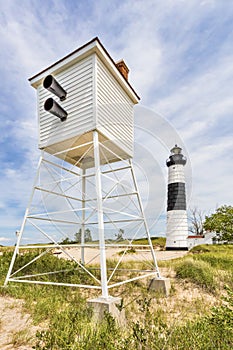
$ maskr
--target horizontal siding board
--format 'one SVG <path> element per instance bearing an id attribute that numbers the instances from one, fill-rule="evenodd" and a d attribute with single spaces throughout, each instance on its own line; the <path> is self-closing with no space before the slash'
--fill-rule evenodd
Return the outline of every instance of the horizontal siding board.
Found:
<path id="1" fill-rule="evenodd" d="M 100 91 L 99 92 L 98 97 L 97 99 L 100 104 L 106 104 L 106 97 L 104 97 L 108 94 L 108 90 L 106 88 L 104 92 L 104 89 L 100 87 Z M 129 114 L 131 115 L 132 110 L 132 106 L 124 102 L 118 102 L 118 105 L 120 109 L 122 105 L 123 110 L 124 108 L 124 113 L 126 113 L 126 117 L 128 113 Z M 109 105 L 110 103 L 114 105 L 115 104 L 116 106 L 116 102 L 113 100 L 109 99 L 108 101 Z"/>
<path id="2" fill-rule="evenodd" d="M 118 119 L 117 121 L 109 121 L 109 115 L 105 110 L 101 110 L 101 108 L 99 108 L 99 113 L 101 113 L 101 125 L 106 126 L 104 127 L 108 128 L 114 132 L 115 128 L 123 128 L 122 133 L 126 138 L 130 135 L 132 136 L 133 134 L 132 129 L 133 131 L 133 124 L 131 123 L 126 123 L 124 119 L 124 121 Z"/>
<path id="3" fill-rule="evenodd" d="M 108 94 L 108 101 L 115 102 L 117 101 L 123 103 L 121 104 L 126 106 L 127 107 L 125 108 L 130 107 L 129 101 L 125 100 L 124 96 L 123 96 L 120 94 L 118 92 L 115 87 L 110 85 L 109 87 L 107 83 L 106 84 L 106 79 L 99 79 L 99 89 L 98 94 L 99 92 L 99 98 L 104 97 L 105 101 Z"/>
<path id="4" fill-rule="evenodd" d="M 91 103 L 80 106 L 76 106 L 78 107 L 71 112 L 73 113 L 68 114 L 67 120 L 68 119 L 74 119 L 73 121 L 79 122 L 80 119 L 81 121 L 83 117 L 89 117 L 92 110 L 92 103 Z M 51 124 L 55 121 L 60 124 L 60 120 L 55 116 L 49 115 L 49 117 L 48 118 L 44 118 L 41 122 L 42 127 L 41 128 L 43 131 L 43 128 Z M 67 128 L 67 124 L 73 124 L 71 123 L 65 123 L 62 123 L 64 128 L 65 125 Z"/>
<path id="5" fill-rule="evenodd" d="M 74 97 L 69 100 L 69 103 L 64 104 L 57 99 L 54 98 L 54 100 L 58 100 L 57 101 L 63 108 L 67 110 L 68 114 L 70 109 L 72 113 L 72 107 L 80 104 L 86 103 L 88 99 L 89 100 L 92 101 L 92 90 L 90 87 L 87 89 L 82 91 L 76 98 Z M 45 116 L 43 115 L 48 115 L 49 113 L 44 110 L 44 103 L 40 105 L 40 109 L 39 109 L 41 117 Z"/>
<path id="6" fill-rule="evenodd" d="M 116 89 L 115 88 L 114 86 L 108 86 L 106 82 L 106 79 L 99 79 L 99 97 L 101 97 L 101 96 L 106 98 L 107 95 L 109 95 L 108 100 L 113 102 L 115 101 L 119 101 L 124 105 L 128 106 L 129 104 L 129 102 L 124 99 L 121 94 L 117 93 L 117 91 L 115 91 L 115 93 L 114 95 L 112 94 L 110 93 L 112 92 Z M 115 99 L 114 96 L 115 95 Z"/>
<path id="7" fill-rule="evenodd" d="M 80 114 L 78 118 L 79 125 L 81 125 L 84 120 L 86 122 L 89 118 L 89 116 L 91 112 L 91 108 L 88 108 L 82 115 Z M 48 131 L 48 130 L 52 124 L 57 123 L 55 124 L 60 125 L 60 122 L 58 118 L 54 117 L 55 118 L 52 123 L 45 125 L 46 130 L 43 133 L 44 136 Z M 66 126 L 63 122 L 64 126 L 62 132 L 64 132 L 64 130 L 73 129 L 73 124 L 66 124 Z"/>
<path id="8" fill-rule="evenodd" d="M 66 104 L 64 104 L 57 100 L 57 101 L 67 112 L 70 116 L 77 108 L 81 109 L 83 105 L 87 105 L 93 101 L 92 93 L 92 89 L 90 88 L 89 88 L 78 95 L 78 98 L 74 98 Z M 41 122 L 43 123 L 43 119 L 45 118 L 45 119 L 50 117 L 51 119 L 51 114 L 48 112 L 44 110 L 44 104 L 40 106 L 39 110 L 41 118 Z"/>
<path id="9" fill-rule="evenodd" d="M 54 144 L 59 142 L 67 140 L 72 139 L 74 138 L 73 131 L 71 130 L 69 131 L 67 131 L 67 137 L 63 140 L 61 139 L 60 135 L 54 135 L 51 137 L 52 143 L 50 144 Z M 88 122 L 86 124 L 84 123 L 81 128 L 80 126 L 79 132 L 80 133 L 76 135 L 77 137 L 77 138 L 88 131 L 94 130 L 92 126 L 91 128 Z"/>
<path id="10" fill-rule="evenodd" d="M 92 67 L 90 66 L 88 70 L 81 72 L 78 74 L 77 74 L 71 78 L 65 83 L 60 83 L 69 88 L 73 87 L 74 85 L 76 86 L 80 86 L 78 85 L 84 82 L 86 83 L 87 76 L 88 77 L 92 77 Z"/>
<path id="11" fill-rule="evenodd" d="M 89 88 L 92 87 L 92 75 L 90 75 L 84 77 L 81 82 L 78 82 L 74 80 L 74 82 L 72 82 L 72 86 L 68 89 L 67 90 L 67 86 L 63 85 L 67 93 L 67 97 L 65 101 L 62 103 L 68 103 L 71 97 L 77 95 L 84 90 Z M 40 96 L 41 102 L 44 98 L 44 100 L 51 96 L 51 92 L 50 94 L 47 90 L 43 89 L 43 91 Z"/>
<path id="12" fill-rule="evenodd" d="M 61 83 L 63 84 L 69 82 L 71 78 L 72 79 L 75 78 L 80 75 L 81 75 L 87 71 L 89 71 L 93 65 L 93 58 L 91 57 L 83 63 L 84 62 L 80 62 L 74 65 L 68 69 L 56 75 L 56 79 Z"/>
<path id="13" fill-rule="evenodd" d="M 99 58 L 98 57 L 97 63 L 98 61 L 97 69 L 99 74 L 99 78 L 103 78 L 106 79 L 106 84 L 109 86 L 113 86 L 115 89 L 116 87 L 116 93 L 119 93 L 127 99 L 125 100 L 128 100 L 128 96 L 125 92 L 120 86 L 116 80 L 110 73 Z"/>
<path id="14" fill-rule="evenodd" d="M 121 98 L 121 95 L 120 95 L 116 93 L 114 95 L 114 90 L 112 90 L 109 86 L 109 89 L 106 85 L 106 84 L 105 80 L 101 80 L 101 78 L 99 84 L 100 86 L 98 92 L 98 99 L 101 103 L 101 101 L 104 103 L 117 103 L 123 106 L 125 111 L 130 111 L 132 107 L 128 102 Z"/>
<path id="15" fill-rule="evenodd" d="M 51 127 L 54 128 L 60 127 L 56 131 L 57 136 L 62 138 L 60 140 L 64 140 L 68 131 L 71 130 L 74 135 L 72 136 L 78 135 L 80 134 L 80 130 L 84 130 L 82 128 L 84 124 L 87 126 L 88 122 L 92 129 L 94 126 L 94 124 L 90 122 L 90 117 L 91 109 L 89 109 L 89 113 L 81 117 L 77 118 L 77 123 L 73 122 L 72 124 L 66 124 L 66 126 L 63 122 L 63 126 L 61 129 L 61 124 L 59 120 L 55 116 L 56 120 L 54 120 L 52 124 L 48 124 L 44 131 L 41 135 L 41 139 L 45 140 L 47 138 L 51 135 Z M 75 127 L 75 131 L 74 133 L 74 129 Z"/>
<path id="16" fill-rule="evenodd" d="M 92 106 L 85 106 L 82 110 L 78 110 L 77 114 L 76 112 L 76 118 L 74 115 L 74 119 L 76 119 L 72 122 L 76 122 L 80 124 L 81 124 L 83 120 L 88 120 L 92 109 Z M 61 124 L 60 120 L 56 117 L 54 116 L 52 121 L 45 124 L 44 123 L 44 128 L 49 128 L 52 123 L 53 125 L 56 121 L 56 124 L 60 125 Z M 63 129 L 73 128 L 73 123 L 62 123 L 63 125 Z M 46 132 L 46 131 L 47 130 L 43 131 Z"/>
<path id="17" fill-rule="evenodd" d="M 42 119 L 40 125 L 41 123 L 41 133 L 45 132 L 44 128 L 46 128 L 51 125 L 55 123 L 53 122 L 56 121 L 58 125 L 61 125 L 63 130 L 69 126 L 72 127 L 74 126 L 73 123 L 77 124 L 81 122 L 83 117 L 91 118 L 90 117 L 90 113 L 92 113 L 92 103 L 91 101 L 88 103 L 86 103 L 79 106 L 70 113 L 68 114 L 67 121 L 61 124 L 60 120 L 56 116 L 50 115 L 47 117 Z"/>
<path id="18" fill-rule="evenodd" d="M 70 96 L 74 95 L 75 94 L 76 96 L 81 92 L 86 89 L 90 88 L 92 85 L 92 74 L 85 75 L 82 79 L 81 83 L 80 83 L 76 80 L 73 81 L 71 86 L 70 89 L 67 89 L 66 85 L 62 85 L 67 92 L 67 97 L 65 101 L 62 103 L 66 103 L 69 102 Z M 45 89 L 41 87 L 40 100 L 41 101 L 51 96 L 51 93 L 49 92 Z"/>
<path id="19" fill-rule="evenodd" d="M 101 103 L 106 104 L 106 103 L 111 104 L 116 104 L 120 107 L 121 105 L 123 109 L 124 107 L 124 112 L 127 113 L 131 113 L 132 109 L 132 105 L 131 105 L 120 98 L 122 97 L 116 94 L 115 93 L 115 98 L 114 100 L 114 96 L 109 96 L 107 100 L 107 96 L 109 95 L 109 91 L 111 91 L 111 89 L 107 89 L 107 87 L 100 86 L 100 88 L 98 92 L 98 96 L 97 100 Z M 99 83 L 105 84 L 104 80 L 103 82 L 101 82 Z"/>
<path id="20" fill-rule="evenodd" d="M 107 113 L 111 110 L 114 114 L 114 115 L 118 115 L 118 118 L 123 120 L 127 122 L 125 123 L 129 123 L 133 124 L 132 121 L 132 111 L 125 110 L 124 106 L 121 105 L 123 104 L 109 103 L 105 103 L 101 101 L 101 103 L 98 99 L 99 104 L 98 107 L 103 109 L 102 110 L 102 111 L 106 111 Z M 112 121 L 110 118 L 110 122 Z"/>
<path id="21" fill-rule="evenodd" d="M 80 73 L 85 72 L 85 70 L 90 69 L 91 66 L 92 68 L 92 59 L 93 59 L 92 57 L 87 60 L 81 61 L 80 62 L 76 64 L 71 66 L 70 68 L 65 70 L 65 74 L 64 75 L 64 71 L 57 74 L 56 73 L 56 78 L 59 82 L 61 84 L 67 84 L 70 80 L 71 79 L 80 75 Z"/>
<path id="22" fill-rule="evenodd" d="M 127 135 L 128 133 L 131 134 L 132 132 L 132 124 L 127 122 L 126 121 L 125 119 L 123 120 L 119 118 L 115 120 L 109 120 L 109 113 L 105 110 L 101 108 L 99 108 L 98 112 L 101 113 L 101 124 L 106 124 L 112 127 L 117 127 L 115 128 L 121 127 L 125 129 L 121 130 L 122 133 Z M 112 115 L 113 114 L 113 110 L 111 109 L 109 109 L 109 111 Z"/>
<path id="23" fill-rule="evenodd" d="M 72 136 L 80 135 L 80 130 L 83 130 L 83 126 L 88 124 L 92 126 L 87 130 L 94 128 L 94 125 L 91 125 L 89 121 L 89 116 L 87 117 L 83 117 L 83 118 L 79 120 L 79 127 L 78 132 L 74 135 Z M 61 139 L 63 139 L 63 135 L 65 132 L 65 135 L 72 133 L 74 133 L 73 128 L 73 126 L 69 126 L 71 127 L 68 127 L 64 130 L 61 133 L 59 129 L 56 134 L 57 134 L 57 137 L 61 137 Z M 46 139 L 46 138 L 50 137 L 51 133 L 50 128 L 49 126 L 46 131 L 46 132 L 43 133 L 43 135 L 41 135 L 41 141 L 45 141 Z M 56 125 L 60 126 L 59 125 L 57 122 Z M 53 127 L 55 127 L 55 123 L 54 125 L 53 123 Z"/>

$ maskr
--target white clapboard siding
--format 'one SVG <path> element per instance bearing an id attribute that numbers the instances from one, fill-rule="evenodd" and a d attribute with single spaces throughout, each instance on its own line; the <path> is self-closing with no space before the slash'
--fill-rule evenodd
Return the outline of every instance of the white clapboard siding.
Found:
<path id="1" fill-rule="evenodd" d="M 131 100 L 114 77 L 98 57 L 97 58 L 97 72 L 96 77 L 97 87 L 97 129 L 99 130 L 111 140 L 112 140 L 131 157 L 133 154 L 133 104 Z"/>
<path id="2" fill-rule="evenodd" d="M 38 88 L 38 103 L 39 125 L 39 147 L 44 148 L 56 143 L 82 134 L 95 128 L 93 116 L 93 63 L 94 55 L 92 55 L 74 64 L 74 65 L 54 76 L 55 78 L 67 92 L 67 96 L 66 100 L 61 102 L 58 98 L 49 92 L 40 85 Z M 52 97 L 67 111 L 68 115 L 66 122 L 61 122 L 60 119 L 52 115 L 44 110 L 44 102 L 48 97 Z"/>

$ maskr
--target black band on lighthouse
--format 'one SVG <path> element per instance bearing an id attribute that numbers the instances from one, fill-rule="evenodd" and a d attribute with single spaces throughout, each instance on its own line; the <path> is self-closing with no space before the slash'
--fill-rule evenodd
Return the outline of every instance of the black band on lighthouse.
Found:
<path id="1" fill-rule="evenodd" d="M 180 164 L 185 165 L 187 160 L 186 159 L 182 154 L 172 154 L 166 162 L 167 167 L 169 167 L 173 165 Z"/>
<path id="2" fill-rule="evenodd" d="M 186 202 L 185 187 L 185 183 L 181 183 L 177 182 L 178 183 L 172 183 L 168 184 L 168 194 L 167 211 L 174 210 L 186 210 Z"/>

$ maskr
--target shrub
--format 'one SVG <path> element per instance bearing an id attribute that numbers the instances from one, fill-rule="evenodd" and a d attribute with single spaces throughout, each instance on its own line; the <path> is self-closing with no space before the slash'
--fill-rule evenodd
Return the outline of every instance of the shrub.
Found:
<path id="1" fill-rule="evenodd" d="M 127 251 L 124 250 L 119 252 L 118 255 L 121 255 L 119 256 L 123 255 L 132 254 L 136 253 L 136 251 L 132 246 L 131 248 L 126 250 Z"/>
<path id="2" fill-rule="evenodd" d="M 196 261 L 190 258 L 183 261 L 182 261 L 175 266 L 176 275 L 178 278 L 187 279 L 192 282 L 212 292 L 214 291 L 216 287 L 214 281 L 214 271 L 209 264 L 203 261 Z"/>
<path id="3" fill-rule="evenodd" d="M 78 264 L 72 261 L 68 261 L 64 259 L 60 259 L 50 253 L 45 254 L 47 255 L 42 256 L 38 259 L 24 268 L 19 272 L 20 276 L 41 274 L 42 275 L 33 277 L 33 280 L 44 281 L 51 281 L 61 283 L 87 283 L 93 283 L 92 278 L 78 266 Z M 29 263 L 41 253 L 44 251 L 42 250 L 38 250 L 35 252 L 27 252 L 21 255 L 18 255 L 15 260 L 14 269 L 12 272 L 16 271 L 22 267 Z M 0 273 L 6 275 L 11 259 L 12 253 L 4 253 L 0 260 Z M 53 272 L 52 275 L 48 273 Z M 18 274 L 14 275 L 18 277 Z"/>
<path id="4" fill-rule="evenodd" d="M 189 251 L 193 253 L 198 253 L 209 252 L 211 251 L 211 247 L 207 245 L 199 245 L 194 247 Z"/>

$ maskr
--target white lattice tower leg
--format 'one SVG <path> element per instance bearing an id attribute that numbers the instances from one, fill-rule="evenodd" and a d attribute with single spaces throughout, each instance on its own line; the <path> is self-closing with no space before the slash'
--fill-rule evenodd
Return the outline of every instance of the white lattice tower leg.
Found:
<path id="1" fill-rule="evenodd" d="M 98 132 L 94 130 L 93 135 L 94 150 L 95 172 L 96 195 L 97 201 L 98 226 L 99 241 L 100 257 L 101 280 L 102 297 L 107 299 L 108 297 L 107 277 L 106 256 L 105 240 L 104 233 L 103 207 L 102 190 L 101 180 L 100 157 L 99 143 L 98 136 Z"/>
<path id="2" fill-rule="evenodd" d="M 85 205 L 86 187 L 86 180 L 85 176 L 86 172 L 84 168 L 82 171 L 82 215 L 81 232 L 81 262 L 84 266 L 85 262 L 85 253 L 84 249 L 85 241 Z"/>
<path id="3" fill-rule="evenodd" d="M 145 216 L 142 202 L 138 187 L 134 170 L 133 165 L 131 160 L 129 160 L 129 163 L 131 168 L 131 172 L 135 189 L 137 194 L 137 198 L 138 200 L 139 206 L 143 220 L 146 233 L 152 256 L 156 272 L 158 278 L 161 278 L 160 272 L 158 267 L 157 260 L 155 254 L 150 236 L 149 229 Z"/>
<path id="4" fill-rule="evenodd" d="M 41 156 L 38 163 L 37 170 L 33 185 L 32 191 L 30 196 L 28 205 L 26 209 L 24 217 L 19 233 L 17 241 L 14 252 L 12 258 L 9 268 L 4 284 L 4 286 L 7 286 L 15 261 L 16 257 L 18 253 L 21 240 L 22 236 L 25 226 L 27 218 L 31 204 L 34 195 L 35 189 L 36 183 L 37 183 L 40 172 L 40 169 L 43 158 L 43 155 L 41 155 Z"/>

